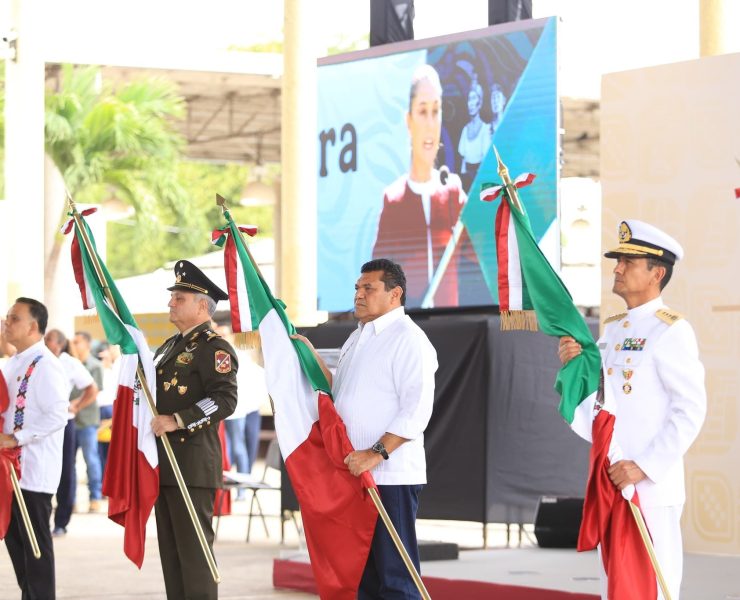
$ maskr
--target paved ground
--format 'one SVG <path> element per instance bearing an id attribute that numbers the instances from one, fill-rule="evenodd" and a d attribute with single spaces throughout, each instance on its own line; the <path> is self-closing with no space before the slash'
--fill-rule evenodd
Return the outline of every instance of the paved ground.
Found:
<path id="1" fill-rule="evenodd" d="M 145 598 L 154 600 L 165 599 L 164 586 L 161 573 L 153 515 L 149 524 L 145 559 L 141 572 L 122 553 L 122 528 L 110 522 L 104 514 L 85 514 L 74 514 L 68 534 L 54 540 L 57 571 L 57 591 L 59 599 L 96 600 L 102 598 L 124 600 Z M 264 599 L 281 598 L 286 599 L 317 598 L 311 595 L 273 590 L 272 585 L 272 560 L 287 548 L 280 546 L 276 537 L 271 540 L 264 539 L 264 533 L 248 544 L 244 540 L 246 529 L 246 518 L 242 516 L 224 517 L 214 551 L 221 574 L 220 597 L 227 599 Z M 5 550 L 0 550 L 0 599 L 20 598 L 20 593 L 15 581 L 12 566 Z M 279 535 L 276 522 L 273 534 Z"/>
<path id="2" fill-rule="evenodd" d="M 155 518 L 153 512 L 148 523 L 145 559 L 141 571 L 123 555 L 123 529 L 107 519 L 107 502 L 103 507 L 103 513 L 88 514 L 88 494 L 84 479 L 85 467 L 79 452 L 78 461 L 78 475 L 81 479 L 77 492 L 79 512 L 73 515 L 66 536 L 54 538 L 58 599 L 93 600 L 105 599 L 126 600 L 166 600 L 158 553 Z M 275 590 L 272 586 L 272 564 L 274 557 L 300 549 L 296 529 L 293 525 L 286 526 L 286 543 L 281 546 L 279 520 L 276 516 L 266 518 L 271 537 L 266 536 L 261 523 L 255 519 L 252 523 L 252 535 L 250 543 L 245 543 L 249 502 L 233 502 L 233 515 L 222 518 L 214 551 L 222 579 L 219 589 L 220 598 L 231 600 L 242 599 L 256 600 L 269 599 L 282 599 L 286 600 L 311 599 L 316 600 L 316 596 L 301 593 Z M 7 600 L 21 597 L 7 552 L 3 547 L 0 551 L 0 599 Z M 274 492 L 260 492 L 266 514 L 278 515 L 279 511 L 279 494 Z M 263 467 L 259 462 L 255 467 L 255 473 L 262 474 Z"/>
<path id="3" fill-rule="evenodd" d="M 157 547 L 155 519 L 152 514 L 148 525 L 145 561 L 140 572 L 122 553 L 123 529 L 108 520 L 105 513 L 92 514 L 81 512 L 73 515 L 68 534 L 54 540 L 57 569 L 57 599 L 62 600 L 141 600 L 166 600 Z M 537 587 L 537 576 L 549 574 L 541 585 L 572 591 L 593 593 L 597 591 L 595 556 L 577 555 L 571 551 L 547 551 L 536 548 L 529 526 L 522 540 L 522 549 L 505 552 L 506 534 L 503 526 L 489 526 L 489 544 L 498 550 L 464 552 L 460 561 L 423 563 L 426 575 L 451 578 L 488 580 Z M 291 591 L 275 590 L 272 586 L 272 565 L 274 558 L 292 556 L 301 550 L 296 528 L 290 523 L 286 524 L 286 542 L 281 545 L 279 521 L 275 515 L 267 518 L 269 538 L 258 520 L 253 520 L 251 542 L 245 543 L 248 503 L 235 501 L 233 515 L 222 518 L 215 551 L 222 579 L 219 589 L 220 598 L 227 600 L 316 600 L 316 596 Z M 727 599 L 740 600 L 740 558 L 687 555 L 682 597 L 688 600 Z M 419 539 L 452 541 L 471 549 L 482 546 L 481 526 L 477 524 L 441 521 L 418 521 Z M 20 595 L 7 552 L 0 548 L 0 600 L 20 599 Z M 264 491 L 261 495 L 266 513 L 277 515 L 279 503 L 278 493 Z M 86 498 L 87 492 L 80 486 L 79 497 Z M 554 569 L 563 571 L 556 576 L 549 573 Z M 88 506 L 82 503 L 79 508 L 85 512 Z"/>
<path id="4" fill-rule="evenodd" d="M 79 455 L 78 472 L 82 479 L 78 487 L 79 511 L 73 515 L 66 537 L 54 538 L 57 573 L 57 598 L 62 599 L 96 600 L 100 599 L 131 600 L 141 599 L 162 600 L 166 599 L 159 560 L 154 514 L 149 519 L 145 560 L 140 572 L 122 553 L 123 529 L 109 520 L 105 502 L 101 513 L 87 513 L 87 491 L 84 480 L 85 467 Z M 285 527 L 285 543 L 281 545 L 279 520 L 275 515 L 266 518 L 269 534 L 268 538 L 261 522 L 255 518 L 252 523 L 251 540 L 246 544 L 248 502 L 233 502 L 233 514 L 222 518 L 214 551 L 222 579 L 219 589 L 220 598 L 257 600 L 278 598 L 287 600 L 316 599 L 316 596 L 296 592 L 276 590 L 272 587 L 272 563 L 275 557 L 285 557 L 301 551 L 300 542 L 296 527 L 289 521 Z M 482 525 L 471 523 L 423 521 L 418 524 L 420 539 L 451 541 L 470 547 L 482 547 Z M 0 599 L 21 598 L 6 549 L 0 551 Z M 260 496 L 266 515 L 279 514 L 279 493 L 261 491 Z M 489 543 L 500 546 L 506 544 L 505 529 L 489 525 Z M 255 473 L 262 473 L 263 467 L 259 462 L 255 467 Z M 279 483 L 279 474 L 273 473 L 272 483 Z M 525 537 L 523 544 L 528 547 L 532 542 Z"/>

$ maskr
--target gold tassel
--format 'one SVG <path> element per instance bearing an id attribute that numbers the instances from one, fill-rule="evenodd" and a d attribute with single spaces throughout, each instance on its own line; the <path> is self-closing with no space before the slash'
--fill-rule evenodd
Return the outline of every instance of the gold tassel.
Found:
<path id="1" fill-rule="evenodd" d="M 261 349 L 261 340 L 259 331 L 255 330 L 255 331 L 235 333 L 235 343 L 236 347 L 243 350 L 252 349 Z"/>
<path id="2" fill-rule="evenodd" d="M 535 311 L 529 310 L 518 310 L 514 311 L 504 311 L 500 313 L 501 323 L 500 327 L 501 331 L 512 331 L 517 330 L 538 331 L 538 325 Z"/>

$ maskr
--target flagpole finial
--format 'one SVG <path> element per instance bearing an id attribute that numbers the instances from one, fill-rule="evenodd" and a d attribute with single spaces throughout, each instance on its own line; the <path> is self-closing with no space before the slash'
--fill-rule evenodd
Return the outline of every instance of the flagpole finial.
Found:
<path id="1" fill-rule="evenodd" d="M 493 149 L 497 160 L 497 168 L 499 175 L 500 175 L 505 186 L 511 185 L 508 169 L 502 160 L 498 152 L 496 147 L 494 145 Z"/>
<path id="2" fill-rule="evenodd" d="M 507 166 L 503 162 L 495 146 L 493 148 L 497 160 L 498 168 L 498 172 L 508 196 L 511 201 L 520 212 L 522 211 L 522 207 L 518 197 L 516 185 L 512 183 Z"/>
<path id="3" fill-rule="evenodd" d="M 65 185 L 64 187 L 65 193 L 69 207 L 72 212 L 76 212 L 76 205 L 69 190 Z"/>
<path id="4" fill-rule="evenodd" d="M 229 209 L 228 208 L 225 203 L 226 203 L 226 201 L 224 197 L 217 193 L 216 196 L 216 204 L 224 210 L 224 211 Z"/>
<path id="5" fill-rule="evenodd" d="M 502 168 L 506 168 L 501 159 L 496 147 L 495 148 L 495 144 L 493 147 L 494 151 L 497 161 L 498 169 L 501 170 Z"/>

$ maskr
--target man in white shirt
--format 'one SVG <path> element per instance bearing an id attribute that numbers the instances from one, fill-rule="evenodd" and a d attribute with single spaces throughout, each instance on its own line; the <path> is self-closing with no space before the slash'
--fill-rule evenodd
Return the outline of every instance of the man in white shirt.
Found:
<path id="1" fill-rule="evenodd" d="M 51 600 L 55 598 L 54 554 L 50 528 L 51 500 L 59 482 L 61 473 L 63 430 L 67 420 L 68 403 L 67 380 L 61 363 L 45 345 L 43 339 L 48 319 L 47 307 L 36 300 L 20 297 L 10 309 L 3 327 L 2 338 L 17 348 L 17 353 L 4 364 L 2 371 L 8 385 L 9 405 L 4 414 L 3 431 L 0 435 L 0 448 L 20 448 L 21 488 L 41 553 L 40 559 L 34 558 L 17 502 L 13 501 L 11 521 L 5 541 L 23 598 Z"/>
<path id="2" fill-rule="evenodd" d="M 406 281 L 402 268 L 391 260 L 380 258 L 364 264 L 355 287 L 354 314 L 360 323 L 342 348 L 332 386 L 337 412 L 342 418 L 355 451 L 344 460 L 355 477 L 371 470 L 386 509 L 415 566 L 419 571 L 419 557 L 415 526 L 419 494 L 426 481 L 426 464 L 423 433 L 432 414 L 437 356 L 425 333 L 404 312 Z M 416 599 L 420 596 L 384 524 L 379 518 L 358 595 L 358 599 Z M 330 382 L 332 376 L 319 357 Z"/>
<path id="3" fill-rule="evenodd" d="M 621 222 L 619 229 L 619 245 L 603 256 L 616 259 L 613 291 L 626 302 L 627 312 L 607 318 L 603 334 L 598 342 L 605 370 L 605 385 L 611 385 L 617 402 L 614 436 L 625 458 L 610 466 L 608 472 L 612 483 L 620 490 L 631 484 L 635 485 L 659 563 L 673 600 L 679 599 L 683 557 L 680 519 L 685 497 L 683 456 L 698 435 L 706 414 L 706 393 L 704 383 L 704 368 L 699 359 L 695 334 L 688 321 L 663 303 L 661 292 L 671 277 L 674 264 L 682 258 L 684 250 L 676 240 L 652 225 L 634 219 Z M 571 337 L 563 337 L 559 346 L 559 357 L 565 364 L 580 352 L 580 346 Z M 607 598 L 607 580 L 602 568 L 602 598 Z M 658 599 L 664 599 L 659 588 Z"/>
<path id="4" fill-rule="evenodd" d="M 76 487 L 77 483 L 75 463 L 76 455 L 76 426 L 74 420 L 80 409 L 91 404 L 96 397 L 98 390 L 92 376 L 79 359 L 72 356 L 65 351 L 68 346 L 68 339 L 58 328 L 47 331 L 44 337 L 45 344 L 61 362 L 68 380 L 67 393 L 69 400 L 68 420 L 64 430 L 62 469 L 60 482 L 56 492 L 56 508 L 54 512 L 54 527 L 52 533 L 55 537 L 66 535 L 76 498 Z"/>

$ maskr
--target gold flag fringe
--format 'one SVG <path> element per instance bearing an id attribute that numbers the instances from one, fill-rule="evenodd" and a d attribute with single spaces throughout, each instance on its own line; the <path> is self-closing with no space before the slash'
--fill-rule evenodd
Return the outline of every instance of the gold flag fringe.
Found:
<path id="1" fill-rule="evenodd" d="M 243 350 L 250 349 L 261 349 L 261 340 L 259 331 L 252 331 L 248 332 L 244 332 L 236 333 L 234 337 L 236 347 Z"/>
<path id="2" fill-rule="evenodd" d="M 538 331 L 538 324 L 535 311 L 531 310 L 518 310 L 514 311 L 504 311 L 500 313 L 501 320 L 500 325 L 501 331 L 512 331 L 517 330 Z"/>

